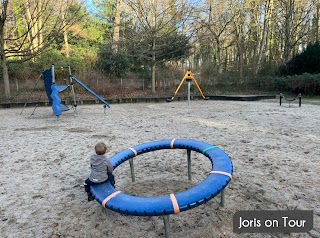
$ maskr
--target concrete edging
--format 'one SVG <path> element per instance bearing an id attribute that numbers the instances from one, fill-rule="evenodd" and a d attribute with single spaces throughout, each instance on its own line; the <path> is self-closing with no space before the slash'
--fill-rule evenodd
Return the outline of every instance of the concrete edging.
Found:
<path id="1" fill-rule="evenodd" d="M 237 95 L 223 95 L 219 96 L 205 96 L 210 100 L 222 100 L 243 101 L 253 101 L 269 99 L 276 99 L 276 95 Z M 130 103 L 157 103 L 166 102 L 167 97 L 143 97 L 139 98 L 133 98 L 107 99 L 109 104 Z M 27 107 L 34 106 L 49 106 L 49 101 L 45 100 L 44 101 L 34 102 L 35 101 L 27 102 L 18 102 L 0 103 L 0 108 L 13 108 L 24 107 L 25 103 Z M 82 100 L 77 100 L 77 105 L 94 104 L 99 104 L 100 102 L 99 100 L 91 99 L 86 99 Z M 175 97 L 173 101 L 182 101 L 187 100 L 187 96 L 182 97 Z M 191 100 L 202 100 L 202 96 L 191 96 Z M 73 102 L 66 100 L 62 100 L 62 103 L 67 104 L 72 104 Z"/>

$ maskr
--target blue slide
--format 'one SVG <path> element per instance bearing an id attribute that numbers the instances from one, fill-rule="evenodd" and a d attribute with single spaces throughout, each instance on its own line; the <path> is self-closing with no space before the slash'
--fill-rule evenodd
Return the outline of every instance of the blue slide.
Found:
<path id="1" fill-rule="evenodd" d="M 44 84 L 46 93 L 48 97 L 49 101 L 52 106 L 53 111 L 56 116 L 59 117 L 62 113 L 62 111 L 66 111 L 70 109 L 69 108 L 63 104 L 61 102 L 61 98 L 59 97 L 59 93 L 65 91 L 68 87 L 68 85 L 56 85 L 53 81 L 53 77 L 51 69 L 48 69 L 42 73 L 44 78 Z M 71 78 L 83 87 L 89 92 L 93 95 L 99 100 L 106 106 L 110 108 L 109 104 L 102 98 L 94 92 L 84 84 L 78 79 L 74 77 Z"/>
<path id="2" fill-rule="evenodd" d="M 52 92 L 50 96 L 51 96 L 52 100 L 52 108 L 54 113 L 58 118 L 61 115 L 62 111 L 60 107 L 61 102 L 61 98 L 58 95 L 59 91 L 57 86 L 56 84 L 52 84 L 51 88 Z"/>
<path id="3" fill-rule="evenodd" d="M 74 80 L 83 87 L 89 92 L 93 95 L 104 104 L 108 107 L 110 108 L 109 104 L 102 98 L 93 91 L 88 87 L 84 84 L 78 79 L 76 77 L 72 77 L 73 81 Z"/>
<path id="4" fill-rule="evenodd" d="M 62 113 L 62 111 L 66 111 L 70 109 L 65 105 L 61 103 L 61 99 L 58 94 L 68 89 L 68 85 L 60 85 L 52 84 L 52 74 L 51 69 L 50 69 L 43 72 L 44 82 L 45 90 L 48 97 L 49 101 L 52 106 L 53 111 L 56 116 L 59 117 Z"/>
<path id="5" fill-rule="evenodd" d="M 105 182 L 91 186 L 91 191 L 96 200 L 104 207 L 123 214 L 138 216 L 156 216 L 174 214 L 194 208 L 208 201 L 220 193 L 228 184 L 231 180 L 233 171 L 233 166 L 230 158 L 225 152 L 216 146 L 204 142 L 187 139 L 174 139 L 172 140 L 166 140 L 156 141 L 138 145 L 134 147 L 124 150 L 113 156 L 110 159 L 114 169 L 121 164 L 126 161 L 141 154 L 156 150 L 169 149 L 183 149 L 192 150 L 203 154 L 210 159 L 212 166 L 211 171 L 206 179 L 194 187 L 176 194 L 172 194 L 158 197 L 142 197 L 126 195 L 122 192 L 115 189 L 108 180 Z"/>

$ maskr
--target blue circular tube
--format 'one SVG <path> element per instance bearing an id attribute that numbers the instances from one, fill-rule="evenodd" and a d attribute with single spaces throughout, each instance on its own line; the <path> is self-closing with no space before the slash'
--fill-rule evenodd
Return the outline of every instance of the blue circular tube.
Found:
<path id="1" fill-rule="evenodd" d="M 212 166 L 212 171 L 218 171 L 232 175 L 233 171 L 233 166 L 230 157 L 222 150 L 216 146 L 204 142 L 187 139 L 178 139 L 174 140 L 166 140 L 156 141 L 138 145 L 129 149 L 124 150 L 113 156 L 110 159 L 114 169 L 121 164 L 129 159 L 135 157 L 134 151 L 136 151 L 138 155 L 152 151 L 167 149 L 172 149 L 172 144 L 174 149 L 189 149 L 203 154 L 210 159 Z M 174 208 L 169 195 L 157 197 L 140 197 L 128 195 L 120 193 L 105 203 L 105 207 L 114 211 L 124 214 L 139 216 L 156 216 L 174 214 Z M 185 191 L 174 194 L 181 212 L 191 209 L 204 203 L 217 195 L 227 186 L 231 179 L 230 177 L 223 174 L 209 174 L 207 178 L 199 184 Z M 109 181 L 91 186 L 91 191 L 96 200 L 102 204 L 105 199 L 117 191 L 117 190 L 112 187 Z"/>

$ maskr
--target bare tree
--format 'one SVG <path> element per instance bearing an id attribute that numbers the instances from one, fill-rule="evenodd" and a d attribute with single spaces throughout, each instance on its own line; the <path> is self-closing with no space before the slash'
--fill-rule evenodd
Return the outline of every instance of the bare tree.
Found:
<path id="1" fill-rule="evenodd" d="M 312 28 L 312 37 L 315 42 L 319 42 L 319 28 L 320 12 L 320 1 L 318 0 L 313 0 L 314 9 L 314 14 Z"/>
<path id="2" fill-rule="evenodd" d="M 302 0 L 298 2 L 293 0 L 280 0 L 277 11 L 281 13 L 279 17 L 280 19 L 280 24 L 278 24 L 278 28 L 280 33 L 284 36 L 283 43 L 283 58 L 284 62 L 287 62 L 293 52 L 292 51 L 295 47 L 301 43 L 301 40 L 307 36 L 311 19 L 310 18 L 313 7 L 314 7 L 309 0 Z"/>
<path id="3" fill-rule="evenodd" d="M 130 32 L 126 37 L 127 38 L 126 43 L 132 56 L 145 60 L 151 67 L 152 76 L 151 81 L 151 87 L 153 94 L 156 90 L 156 66 L 158 62 L 163 62 L 167 60 L 185 56 L 185 53 L 189 47 L 188 40 L 193 36 L 192 32 L 188 32 L 188 35 L 183 35 L 182 29 L 186 33 L 185 23 L 191 19 L 192 7 L 183 2 L 181 3 L 171 0 L 162 1 L 158 0 L 150 0 L 146 1 L 136 0 L 126 0 L 125 2 L 132 12 L 131 16 L 135 19 L 131 23 L 131 25 L 127 24 Z"/>
<path id="4" fill-rule="evenodd" d="M 0 9 L 0 54 L 2 65 L 3 71 L 3 75 L 5 90 L 5 95 L 8 99 L 10 97 L 10 93 L 9 78 L 7 62 L 6 56 L 5 54 L 6 42 L 4 38 L 5 28 L 5 23 L 7 19 L 8 4 L 8 0 L 2 0 L 0 3 L 1 4 Z"/>
<path id="5" fill-rule="evenodd" d="M 273 1 L 274 0 L 268 0 L 264 2 L 264 10 L 265 8 L 264 15 L 263 28 L 262 33 L 262 37 L 260 43 L 260 48 L 258 54 L 258 56 L 256 61 L 255 72 L 253 73 L 258 74 L 261 67 L 261 64 L 262 60 L 266 53 L 267 47 L 269 29 L 272 13 L 274 8 Z"/>
<path id="6" fill-rule="evenodd" d="M 122 0 L 116 0 L 115 12 L 114 19 L 114 27 L 113 36 L 112 49 L 114 53 L 117 53 L 119 48 L 120 31 L 121 15 Z"/>
<path id="7" fill-rule="evenodd" d="M 233 20 L 234 16 L 231 11 L 226 11 L 228 8 L 228 3 L 226 0 L 222 0 L 218 1 L 208 0 L 204 7 L 200 9 L 202 12 L 198 21 L 200 20 L 200 25 L 202 28 L 202 32 L 199 37 L 208 39 L 213 42 L 216 50 L 216 61 L 218 69 L 218 73 L 221 74 L 223 69 L 222 58 L 222 48 L 226 41 L 226 33 L 229 26 Z"/>
<path id="8" fill-rule="evenodd" d="M 78 13 L 82 6 L 80 3 L 75 0 L 61 0 L 57 1 L 43 0 L 22 0 L 12 1 L 5 0 L 1 1 L 0 30 L 0 54 L 2 62 L 4 86 L 5 86 L 5 98 L 11 98 L 8 68 L 8 63 L 17 62 L 23 62 L 32 59 L 49 47 L 51 43 L 55 40 L 64 29 L 70 26 L 79 19 Z M 70 8 L 73 5 L 73 14 L 69 14 Z"/>

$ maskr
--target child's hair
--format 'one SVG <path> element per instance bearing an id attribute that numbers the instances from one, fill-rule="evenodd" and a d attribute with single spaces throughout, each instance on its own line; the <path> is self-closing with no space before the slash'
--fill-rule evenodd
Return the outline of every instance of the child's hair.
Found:
<path id="1" fill-rule="evenodd" d="M 99 155 L 104 155 L 106 152 L 107 148 L 105 144 L 106 143 L 101 142 L 97 144 L 96 143 L 95 150 L 96 154 Z"/>

